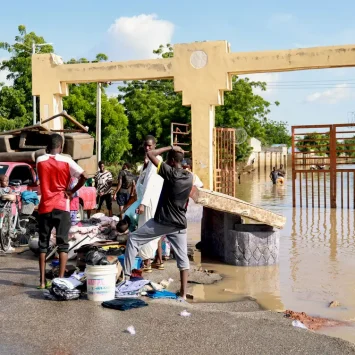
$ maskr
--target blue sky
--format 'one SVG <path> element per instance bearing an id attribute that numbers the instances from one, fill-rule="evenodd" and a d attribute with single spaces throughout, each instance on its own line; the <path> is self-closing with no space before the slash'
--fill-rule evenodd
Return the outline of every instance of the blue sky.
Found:
<path id="1" fill-rule="evenodd" d="M 91 59 L 99 52 L 107 53 L 110 60 L 142 59 L 152 57 L 151 51 L 161 43 L 179 43 L 206 40 L 229 40 L 233 52 L 243 51 L 266 50 L 355 43 L 355 25 L 354 21 L 355 1 L 339 0 L 328 5 L 318 0 L 291 2 L 275 0 L 268 2 L 259 0 L 249 1 L 225 1 L 220 3 L 215 1 L 178 1 L 164 2 L 160 0 L 143 1 L 133 0 L 127 2 L 107 0 L 100 1 L 64 0 L 58 2 L 17 0 L 13 2 L 7 2 L 1 5 L 0 41 L 13 41 L 19 24 L 25 24 L 28 31 L 33 31 L 44 37 L 46 41 L 54 43 L 56 52 L 65 59 L 85 57 Z M 291 125 L 303 124 L 340 123 L 348 122 L 355 110 L 355 68 L 267 74 L 259 74 L 254 77 L 270 83 L 269 90 L 261 95 L 271 101 L 280 100 L 280 107 L 272 106 L 271 119 L 288 121 Z M 0 51 L 0 59 L 6 58 L 8 54 Z"/>

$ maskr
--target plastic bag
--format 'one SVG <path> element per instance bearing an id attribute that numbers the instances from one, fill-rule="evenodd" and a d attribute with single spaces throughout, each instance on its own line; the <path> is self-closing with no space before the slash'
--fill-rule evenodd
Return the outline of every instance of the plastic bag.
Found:
<path id="1" fill-rule="evenodd" d="M 86 258 L 85 260 L 87 265 L 108 265 L 110 264 L 107 259 L 105 253 L 99 250 L 91 250 L 86 254 Z"/>
<path id="2" fill-rule="evenodd" d="M 304 329 L 308 329 L 307 326 L 306 326 L 301 322 L 298 320 L 294 320 L 292 323 L 293 326 L 296 327 Z"/>
<path id="3" fill-rule="evenodd" d="M 180 315 L 181 316 L 186 317 L 190 317 L 191 315 L 192 314 L 186 311 L 188 310 L 185 310 L 181 312 Z"/>

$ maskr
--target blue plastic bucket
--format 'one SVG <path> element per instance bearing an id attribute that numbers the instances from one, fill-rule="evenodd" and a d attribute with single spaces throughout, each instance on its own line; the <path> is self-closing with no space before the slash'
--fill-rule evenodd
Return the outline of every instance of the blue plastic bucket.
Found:
<path id="1" fill-rule="evenodd" d="M 135 260 L 135 262 L 132 269 L 137 269 L 139 270 L 141 268 L 142 260 L 140 257 L 136 257 Z M 118 255 L 118 260 L 120 263 L 123 269 L 124 265 L 124 261 L 125 255 L 123 254 L 119 256 Z"/>

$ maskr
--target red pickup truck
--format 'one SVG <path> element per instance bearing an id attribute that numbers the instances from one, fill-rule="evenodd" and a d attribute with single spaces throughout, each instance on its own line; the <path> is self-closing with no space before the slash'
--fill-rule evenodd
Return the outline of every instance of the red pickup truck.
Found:
<path id="1" fill-rule="evenodd" d="M 0 175 L 8 175 L 10 186 L 12 182 L 20 183 L 20 190 L 23 191 L 28 190 L 33 191 L 37 191 L 40 199 L 40 185 L 37 184 L 37 176 L 35 170 L 35 165 L 32 166 L 26 163 L 18 162 L 0 162 Z M 91 210 L 95 208 L 96 204 L 96 189 L 93 187 L 89 187 L 83 186 L 79 191 L 80 209 L 79 213 L 82 220 L 85 216 L 85 211 Z"/>

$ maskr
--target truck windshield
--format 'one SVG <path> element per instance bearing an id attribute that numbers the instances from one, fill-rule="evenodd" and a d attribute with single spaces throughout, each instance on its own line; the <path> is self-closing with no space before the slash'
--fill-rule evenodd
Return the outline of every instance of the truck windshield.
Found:
<path id="1" fill-rule="evenodd" d="M 9 166 L 7 165 L 0 165 L 0 175 L 2 175 L 6 174 L 7 171 Z"/>

